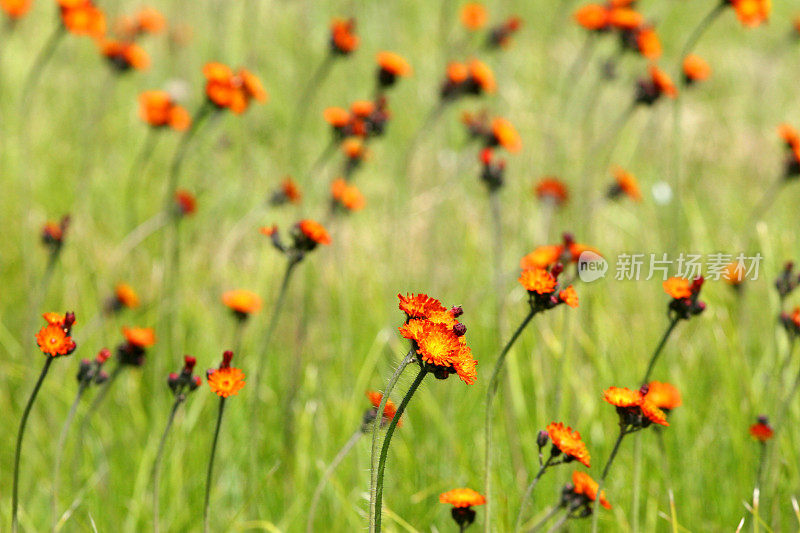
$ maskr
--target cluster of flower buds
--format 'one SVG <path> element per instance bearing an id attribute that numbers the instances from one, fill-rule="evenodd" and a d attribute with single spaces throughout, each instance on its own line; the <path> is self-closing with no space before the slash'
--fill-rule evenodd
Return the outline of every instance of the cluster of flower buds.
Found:
<path id="1" fill-rule="evenodd" d="M 54 256 L 59 253 L 63 245 L 64 240 L 70 221 L 70 216 L 65 214 L 58 223 L 52 222 L 48 222 L 43 226 L 41 234 L 42 242 L 48 249 L 51 255 Z"/>
<path id="2" fill-rule="evenodd" d="M 304 219 L 292 226 L 290 233 L 292 243 L 289 247 L 284 243 L 277 226 L 265 227 L 261 228 L 261 233 L 270 238 L 274 247 L 289 258 L 292 262 L 296 263 L 302 260 L 308 252 L 312 251 L 320 244 L 327 245 L 331 243 L 331 239 L 326 229 L 319 223 L 310 219 Z"/>
<path id="3" fill-rule="evenodd" d="M 688 319 L 693 316 L 701 314 L 706 308 L 706 304 L 698 299 L 704 280 L 703 276 L 699 276 L 690 282 L 681 278 L 671 278 L 664 282 L 666 288 L 668 284 L 670 288 L 667 292 L 672 298 L 668 305 L 668 309 L 671 316 L 678 319 Z"/>
<path id="4" fill-rule="evenodd" d="M 108 373 L 102 369 L 105 362 L 111 357 L 111 351 L 107 348 L 102 348 L 94 360 L 82 359 L 80 362 L 79 369 L 76 377 L 80 387 L 86 387 L 92 384 L 98 385 L 107 381 L 109 377 Z"/>
<path id="5" fill-rule="evenodd" d="M 486 148 L 481 151 L 480 159 L 483 166 L 481 174 L 481 179 L 487 187 L 490 192 L 494 192 L 500 189 L 504 184 L 504 176 L 506 163 L 505 160 L 496 159 L 491 149 Z"/>
<path id="6" fill-rule="evenodd" d="M 487 39 L 487 47 L 491 49 L 507 47 L 510 43 L 511 37 L 522 27 L 522 19 L 516 16 L 512 16 L 490 29 Z"/>
<path id="7" fill-rule="evenodd" d="M 173 372 L 169 374 L 167 381 L 168 386 L 176 397 L 183 397 L 188 393 L 192 392 L 198 388 L 202 382 L 200 377 L 193 375 L 193 371 L 196 364 L 196 358 L 189 355 L 184 355 L 184 366 L 179 373 Z"/>
<path id="8" fill-rule="evenodd" d="M 339 107 L 331 107 L 324 110 L 323 117 L 332 128 L 335 141 L 342 141 L 351 137 L 356 137 L 364 139 L 383 135 L 391 115 L 386 97 L 381 95 L 375 102 L 367 100 L 359 100 L 352 103 L 349 111 Z"/>
<path id="9" fill-rule="evenodd" d="M 234 355 L 234 354 L 231 350 L 227 350 L 223 352 L 222 360 L 218 368 L 211 368 L 206 370 L 206 377 L 207 379 L 218 370 L 222 370 L 231 368 L 230 364 Z"/>
<path id="10" fill-rule="evenodd" d="M 797 287 L 800 282 L 800 275 L 794 274 L 794 264 L 792 261 L 785 263 L 784 268 L 775 282 L 775 286 L 778 292 L 780 300 L 783 300 L 791 294 Z"/>

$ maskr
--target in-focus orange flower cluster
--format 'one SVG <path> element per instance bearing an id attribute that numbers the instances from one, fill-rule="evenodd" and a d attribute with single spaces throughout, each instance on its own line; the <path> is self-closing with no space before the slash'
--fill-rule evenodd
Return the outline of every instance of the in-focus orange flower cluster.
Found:
<path id="1" fill-rule="evenodd" d="M 223 361 L 217 369 L 212 369 L 207 372 L 207 380 L 211 391 L 224 399 L 236 395 L 245 385 L 245 376 L 243 370 L 229 366 L 233 356 L 233 354 L 230 350 L 223 353 Z"/>
<path id="2" fill-rule="evenodd" d="M 421 366 L 428 369 L 437 379 L 446 379 L 449 375 L 454 373 L 467 384 L 474 384 L 477 378 L 476 362 L 472 356 L 471 349 L 467 346 L 464 337 L 467 328 L 457 319 L 463 312 L 460 307 L 446 309 L 440 301 L 423 294 L 409 294 L 405 296 L 398 294 L 400 309 L 406 313 L 407 321 L 399 330 L 402 336 L 412 341 Z"/>
<path id="3" fill-rule="evenodd" d="M 76 348 L 76 344 L 71 336 L 71 329 L 75 322 L 75 315 L 71 313 L 62 314 L 50 312 L 43 315 L 47 325 L 41 328 L 35 337 L 38 345 L 42 353 L 51 357 L 67 356 L 74 352 Z"/>
<path id="4" fill-rule="evenodd" d="M 565 427 L 563 423 L 557 423 L 553 422 L 547 426 L 546 432 L 554 447 L 564 454 L 568 461 L 576 460 L 585 465 L 587 468 L 591 466 L 590 461 L 590 455 L 578 431 L 573 431 L 571 427 Z"/>
<path id="5" fill-rule="evenodd" d="M 646 385 L 636 391 L 622 387 L 609 387 L 604 393 L 603 400 L 615 406 L 620 417 L 621 424 L 635 428 L 643 428 L 653 424 L 669 426 L 664 409 L 673 409 L 681 404 L 680 395 L 674 390 L 665 384 L 658 383 L 654 388 L 656 392 L 651 396 L 649 392 L 651 385 Z"/>

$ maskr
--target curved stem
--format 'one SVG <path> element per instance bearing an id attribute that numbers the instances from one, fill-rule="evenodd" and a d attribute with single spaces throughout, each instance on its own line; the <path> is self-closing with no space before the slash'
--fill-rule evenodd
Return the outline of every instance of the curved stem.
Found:
<path id="1" fill-rule="evenodd" d="M 593 513 L 592 526 L 592 533 L 597 533 L 599 513 L 597 511 L 597 503 L 600 501 L 603 487 L 611 466 L 619 450 L 622 441 L 625 435 L 627 434 L 625 426 L 621 425 L 619 434 L 609 457 L 606 463 L 599 481 L 594 504 L 591 505 Z"/>
<path id="2" fill-rule="evenodd" d="M 711 24 L 724 10 L 728 5 L 727 0 L 723 0 L 707 14 L 693 31 L 683 48 L 681 54 L 678 58 L 678 61 L 682 63 L 686 56 L 692 52 L 699 40 L 711 25 Z M 681 75 L 679 79 L 684 80 Z"/>
<path id="3" fill-rule="evenodd" d="M 138 182 L 137 179 L 146 168 L 149 160 L 157 144 L 158 138 L 157 131 L 153 128 L 149 128 L 144 142 L 140 151 L 132 163 L 126 179 L 126 196 L 124 203 L 127 207 L 128 215 L 128 227 L 133 228 L 137 218 L 136 202 L 135 201 Z"/>
<path id="4" fill-rule="evenodd" d="M 373 422 L 371 446 L 370 475 L 370 529 L 373 529 L 372 518 L 374 516 L 375 508 L 376 482 L 377 466 L 375 460 L 378 453 L 378 437 L 382 421 L 382 416 L 376 416 Z M 413 346 L 403 359 L 389 380 L 382 394 L 382 399 L 376 410 L 376 413 L 383 413 L 386 404 L 390 396 L 400 377 L 408 365 L 414 362 L 416 358 L 415 350 Z"/>
<path id="5" fill-rule="evenodd" d="M 312 533 L 316 510 L 323 491 L 326 485 L 328 480 L 338 466 L 356 444 L 363 435 L 363 431 L 360 427 L 350 438 L 341 449 L 326 469 L 321 478 L 315 490 L 310 504 L 308 508 L 308 515 L 306 529 L 307 533 Z"/>
<path id="6" fill-rule="evenodd" d="M 51 498 L 51 515 L 53 526 L 53 532 L 57 531 L 58 519 L 58 504 L 57 497 L 60 480 L 60 469 L 67 435 L 72 422 L 76 414 L 82 396 L 89 384 L 89 381 L 82 381 L 79 385 L 77 393 L 62 427 L 59 435 L 58 442 L 55 452 L 56 454 L 53 472 L 53 476 Z"/>
<path id="7" fill-rule="evenodd" d="M 550 510 L 545 516 L 530 529 L 529 528 L 528 533 L 533 533 L 542 527 L 552 518 L 557 514 L 563 509 L 563 505 L 557 505 Z"/>
<path id="8" fill-rule="evenodd" d="M 642 384 L 647 384 L 656 362 L 674 328 L 676 327 L 680 319 L 676 317 L 677 318 L 673 318 L 650 359 L 646 372 L 642 381 Z"/>
<path id="9" fill-rule="evenodd" d="M 124 367 L 121 363 L 118 363 L 101 389 L 91 404 L 84 416 L 79 433 L 82 433 L 89 421 L 91 417 L 106 397 L 114 381 L 117 379 Z"/>
<path id="10" fill-rule="evenodd" d="M 220 401 L 217 419 L 208 466 L 206 480 L 206 487 L 204 501 L 203 521 L 204 525 L 204 532 L 209 533 L 209 510 L 211 483 L 212 479 L 213 467 L 217 446 L 225 403 L 226 398 L 221 398 Z"/>
<path id="11" fill-rule="evenodd" d="M 16 533 L 18 529 L 18 498 L 19 468 L 22 444 L 27 421 L 33 404 L 37 396 L 46 375 L 55 357 L 46 355 L 46 360 L 39 377 L 29 398 L 22 416 L 17 436 L 14 464 L 13 484 L 12 493 L 12 533 Z"/>
<path id="12" fill-rule="evenodd" d="M 158 448 L 153 468 L 153 505 L 154 521 L 153 523 L 154 533 L 159 533 L 159 493 L 160 467 L 167 438 L 180 404 L 185 400 L 185 395 L 181 393 L 177 395 L 171 409 L 165 429 L 161 437 Z"/>
<path id="13" fill-rule="evenodd" d="M 26 78 L 22 96 L 24 104 L 20 106 L 20 111 L 23 117 L 29 110 L 29 103 L 32 98 L 33 92 L 42 72 L 53 55 L 62 38 L 66 33 L 65 28 L 59 19 L 54 29 L 37 56 Z"/>
<path id="14" fill-rule="evenodd" d="M 571 516 L 569 512 L 566 512 L 548 531 L 548 533 L 552 533 L 559 530 L 567 521 L 570 517 Z"/>
<path id="15" fill-rule="evenodd" d="M 392 419 L 387 430 L 382 446 L 379 460 L 375 490 L 375 501 L 374 518 L 371 522 L 371 530 L 375 533 L 380 533 L 381 529 L 382 505 L 385 466 L 389 448 L 393 434 L 397 424 L 414 394 L 426 376 L 428 372 L 425 368 L 421 368 L 414 381 L 400 403 L 396 414 Z M 376 419 L 381 419 L 381 415 L 377 415 Z"/>
<path id="16" fill-rule="evenodd" d="M 546 462 L 542 465 L 534 478 L 528 486 L 525 492 L 522 500 L 520 504 L 520 507 L 516 521 L 514 531 L 520 531 L 525 510 L 526 510 L 528 501 L 530 498 L 539 480 L 550 465 L 553 458 L 552 454 Z"/>
<path id="17" fill-rule="evenodd" d="M 206 100 L 197 110 L 192 118 L 191 126 L 185 131 L 180 140 L 172 159 L 168 181 L 167 190 L 165 196 L 164 208 L 166 212 L 171 212 L 173 204 L 173 197 L 176 189 L 181 168 L 189 147 L 190 142 L 213 109 L 213 104 Z"/>
<path id="18" fill-rule="evenodd" d="M 491 460 L 492 456 L 491 451 L 492 428 L 491 419 L 493 401 L 497 391 L 499 383 L 499 377 L 506 358 L 508 353 L 522 332 L 537 312 L 531 309 L 507 343 L 501 352 L 495 364 L 493 372 L 488 385 L 486 400 L 485 423 L 485 433 L 484 437 L 485 449 L 485 471 L 484 488 L 487 499 L 485 525 L 484 529 L 486 533 L 490 533 L 491 529 Z"/>

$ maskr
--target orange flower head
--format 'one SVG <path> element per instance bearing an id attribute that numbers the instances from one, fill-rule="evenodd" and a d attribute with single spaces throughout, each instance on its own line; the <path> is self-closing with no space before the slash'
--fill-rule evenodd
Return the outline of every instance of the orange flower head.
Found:
<path id="1" fill-rule="evenodd" d="M 210 390 L 222 398 L 226 398 L 237 395 L 240 390 L 245 386 L 245 376 L 242 370 L 232 367 L 226 367 L 210 371 L 207 377 Z"/>
<path id="2" fill-rule="evenodd" d="M 521 285 L 529 292 L 544 295 L 552 294 L 556 287 L 557 281 L 551 273 L 541 267 L 523 270 L 518 280 Z"/>
<path id="3" fill-rule="evenodd" d="M 746 267 L 741 263 L 735 261 L 728 264 L 725 268 L 723 274 L 723 280 L 727 282 L 730 286 L 738 287 L 746 280 Z"/>
<path id="4" fill-rule="evenodd" d="M 643 394 L 641 390 L 632 390 L 625 388 L 615 387 L 611 387 L 604 392 L 604 400 L 617 408 L 617 412 L 622 416 L 626 416 L 625 422 L 637 425 L 653 423 L 665 426 L 669 425 L 666 420 L 666 414 L 650 399 Z M 626 418 L 629 414 L 633 419 Z"/>
<path id="5" fill-rule="evenodd" d="M 331 196 L 334 201 L 340 201 L 344 193 L 348 186 L 347 182 L 343 178 L 339 177 L 334 180 L 331 185 Z"/>
<path id="6" fill-rule="evenodd" d="M 286 177 L 282 182 L 280 186 L 280 192 L 290 203 L 299 204 L 302 198 L 302 194 L 299 187 L 296 183 L 291 177 Z"/>
<path id="7" fill-rule="evenodd" d="M 235 289 L 223 293 L 222 298 L 223 304 L 234 312 L 238 317 L 245 318 L 250 315 L 256 313 L 261 309 L 262 303 L 261 299 L 258 295 L 251 291 L 240 289 Z"/>
<path id="8" fill-rule="evenodd" d="M 794 148 L 800 146 L 800 133 L 793 127 L 787 123 L 781 123 L 778 128 L 778 133 L 780 137 L 785 143 L 789 148 Z"/>
<path id="9" fill-rule="evenodd" d="M 556 206 L 564 205 L 569 198 L 569 192 L 567 186 L 560 180 L 554 177 L 544 177 L 535 186 L 534 191 L 538 199 L 547 202 L 549 202 Z"/>
<path id="10" fill-rule="evenodd" d="M 453 333 L 452 329 L 443 324 L 437 323 L 422 319 L 413 319 L 401 327 L 400 331 L 403 336 L 417 343 L 417 352 L 423 361 L 436 366 L 447 367 L 452 367 L 461 346 L 459 339 Z"/>
<path id="11" fill-rule="evenodd" d="M 316 244 L 329 245 L 332 241 L 326 229 L 319 223 L 310 219 L 304 219 L 299 222 L 297 226 L 302 235 L 309 240 Z"/>
<path id="12" fill-rule="evenodd" d="M 642 398 L 641 392 L 637 390 L 635 391 L 627 388 L 615 387 L 611 387 L 604 391 L 604 400 L 609 403 L 617 407 L 626 408 L 633 407 L 637 407 L 641 404 Z"/>
<path id="13" fill-rule="evenodd" d="M 99 39 L 105 35 L 106 29 L 106 22 L 104 13 L 98 8 L 93 5 L 90 0 L 85 0 L 76 2 L 63 0 L 60 1 L 61 7 L 61 17 L 62 23 L 69 32 L 78 35 L 84 35 Z"/>
<path id="14" fill-rule="evenodd" d="M 667 96 L 674 99 L 677 95 L 677 90 L 671 79 L 665 72 L 654 65 L 649 66 L 649 71 L 652 82 L 659 93 Z"/>
<path id="15" fill-rule="evenodd" d="M 469 76 L 474 84 L 480 91 L 493 94 L 496 90 L 496 83 L 494 75 L 491 69 L 484 62 L 474 59 L 468 64 Z M 496 127 L 504 130 L 499 133 L 495 132 L 495 135 L 499 142 L 510 151 L 514 152 L 521 150 L 521 143 L 516 132 L 510 122 L 499 118 L 494 121 L 499 121 L 503 122 Z M 514 149 L 510 148 L 502 141 L 510 143 Z M 496 125 L 493 124 L 493 131 Z M 500 136 L 505 134 L 505 138 Z"/>
<path id="16" fill-rule="evenodd" d="M 155 344 L 156 340 L 155 334 L 153 328 L 139 328 L 137 327 L 133 328 L 123 327 L 122 332 L 128 344 L 143 349 L 151 346 Z"/>
<path id="17" fill-rule="evenodd" d="M 460 15 L 462 25 L 467 29 L 472 31 L 481 29 L 488 23 L 488 11 L 482 4 L 475 2 L 471 2 L 463 5 Z"/>
<path id="18" fill-rule="evenodd" d="M 351 137 L 342 142 L 342 150 L 349 159 L 354 160 L 362 160 L 366 157 L 367 153 L 366 147 L 362 141 L 355 137 Z"/>
<path id="19" fill-rule="evenodd" d="M 348 111 L 339 107 L 329 107 L 324 110 L 323 117 L 326 122 L 334 128 L 339 129 L 343 128 L 350 122 L 350 115 Z"/>
<path id="20" fill-rule="evenodd" d="M 32 0 L 0 0 L 0 10 L 6 13 L 6 15 L 12 19 L 19 19 L 28 13 L 32 5 Z"/>
<path id="21" fill-rule="evenodd" d="M 355 19 L 350 19 L 334 18 L 331 23 L 330 30 L 330 41 L 331 51 L 336 54 L 343 55 L 349 55 L 358 48 L 360 40 L 358 36 L 354 34 L 356 24 Z"/>
<path id="22" fill-rule="evenodd" d="M 692 83 L 707 80 L 711 75 L 711 68 L 705 60 L 696 54 L 690 54 L 685 57 L 682 65 L 684 80 L 688 83 Z"/>
<path id="23" fill-rule="evenodd" d="M 249 71 L 242 68 L 235 74 L 227 65 L 213 62 L 205 65 L 202 71 L 207 80 L 206 87 L 206 95 L 211 102 L 220 109 L 226 108 L 237 114 L 243 113 L 249 106 L 250 101 L 254 99 L 260 102 L 265 102 L 268 96 L 259 79 Z"/>
<path id="24" fill-rule="evenodd" d="M 574 20 L 581 26 L 586 29 L 592 31 L 601 31 L 607 29 L 609 25 L 609 11 L 605 6 L 598 4 L 588 4 L 578 9 L 573 15 Z"/>
<path id="25" fill-rule="evenodd" d="M 475 490 L 468 488 L 457 488 L 440 494 L 439 499 L 441 503 L 449 504 L 456 508 L 468 508 L 474 506 L 482 505 L 486 504 L 486 498 Z"/>
<path id="26" fill-rule="evenodd" d="M 376 59 L 379 66 L 378 77 L 378 82 L 381 87 L 389 87 L 393 85 L 398 77 L 406 77 L 411 75 L 412 71 L 411 67 L 407 61 L 401 56 L 393 52 L 383 51 L 378 53 Z"/>
<path id="27" fill-rule="evenodd" d="M 652 60 L 656 60 L 661 57 L 663 50 L 660 40 L 655 30 L 652 26 L 644 26 L 636 31 L 636 41 L 639 52 L 645 58 Z"/>
<path id="28" fill-rule="evenodd" d="M 367 100 L 356 100 L 351 105 L 351 111 L 354 116 L 364 119 L 367 118 L 375 112 L 375 106 L 374 102 Z"/>
<path id="29" fill-rule="evenodd" d="M 465 64 L 458 62 L 450 62 L 447 66 L 446 73 L 447 81 L 455 85 L 458 85 L 466 81 L 469 75 L 469 69 Z"/>
<path id="30" fill-rule="evenodd" d="M 268 94 L 264 88 L 263 85 L 258 77 L 247 69 L 241 68 L 238 74 L 242 86 L 249 97 L 263 103 L 268 100 Z"/>
<path id="31" fill-rule="evenodd" d="M 52 312 L 45 317 L 49 324 L 41 328 L 35 337 L 38 345 L 43 354 L 53 357 L 66 356 L 71 354 L 77 348 L 75 343 L 64 326 L 63 317 L 61 323 L 54 323 L 50 321 L 54 319 Z"/>
<path id="32" fill-rule="evenodd" d="M 585 496 L 589 501 L 596 501 L 597 497 L 598 485 L 588 474 L 578 471 L 574 471 L 572 475 L 572 483 L 574 487 L 573 491 L 576 494 Z M 605 491 L 600 492 L 600 503 L 604 508 L 611 509 L 612 507 L 605 497 Z"/>
<path id="33" fill-rule="evenodd" d="M 393 420 L 397 412 L 397 407 L 391 399 L 387 399 L 384 408 L 382 418 L 382 423 L 388 423 Z M 383 396 L 380 392 L 372 391 L 367 391 L 366 394 L 374 409 L 378 409 L 383 398 Z M 402 427 L 402 420 L 398 420 L 397 427 Z"/>
<path id="34" fill-rule="evenodd" d="M 750 426 L 749 432 L 754 438 L 763 443 L 771 439 L 774 435 L 774 431 L 769 422 L 766 416 L 759 416 L 756 423 Z"/>
<path id="35" fill-rule="evenodd" d="M 572 285 L 570 285 L 565 289 L 559 292 L 559 300 L 567 305 L 572 308 L 577 308 L 579 304 L 577 293 Z"/>
<path id="36" fill-rule="evenodd" d="M 546 430 L 550 439 L 555 447 L 567 456 L 569 460 L 576 460 L 584 464 L 587 468 L 590 467 L 590 455 L 585 445 L 582 440 L 579 432 L 573 431 L 571 427 L 566 427 L 561 423 L 554 422 L 547 426 Z"/>
<path id="37" fill-rule="evenodd" d="M 512 153 L 517 153 L 521 151 L 522 147 L 521 139 L 519 135 L 511 122 L 506 119 L 498 117 L 493 120 L 491 125 L 492 137 L 492 144 L 501 146 Z"/>
<path id="38" fill-rule="evenodd" d="M 422 293 L 417 294 L 397 295 L 400 302 L 399 309 L 405 313 L 409 319 L 416 318 L 428 319 L 433 315 L 447 312 L 447 309 L 443 306 L 439 300 Z"/>
<path id="39" fill-rule="evenodd" d="M 175 200 L 178 213 L 182 216 L 188 216 L 194 214 L 197 209 L 197 204 L 195 196 L 187 190 L 180 189 L 175 192 Z"/>
<path id="40" fill-rule="evenodd" d="M 157 34 L 163 32 L 166 27 L 166 20 L 162 13 L 153 7 L 145 6 L 140 9 L 136 16 L 139 30 L 142 33 Z"/>
<path id="41" fill-rule="evenodd" d="M 342 192 L 339 201 L 344 208 L 350 211 L 358 211 L 364 208 L 366 204 L 365 198 L 358 188 L 353 185 L 345 187 L 345 188 Z"/>
<path id="42" fill-rule="evenodd" d="M 677 277 L 671 277 L 663 282 L 663 288 L 666 294 L 675 299 L 689 298 L 692 294 L 691 285 L 692 285 L 690 281 L 686 279 Z"/>
<path id="43" fill-rule="evenodd" d="M 141 304 L 138 296 L 134 289 L 129 284 L 121 283 L 115 287 L 115 299 L 121 305 L 130 309 L 136 308 Z"/>
<path id="44" fill-rule="evenodd" d="M 726 0 L 734 9 L 741 24 L 746 27 L 756 27 L 768 20 L 771 12 L 771 0 Z"/>
<path id="45" fill-rule="evenodd" d="M 610 26 L 620 30 L 634 30 L 640 27 L 644 24 L 644 19 L 643 15 L 632 9 L 628 8 L 611 8 L 608 13 L 608 23 Z"/>
<path id="46" fill-rule="evenodd" d="M 140 70 L 145 70 L 149 68 L 150 64 L 150 60 L 148 55 L 143 48 L 134 43 L 112 40 L 105 40 L 99 44 L 102 55 L 119 71 L 124 72 L 131 69 Z"/>
<path id="47" fill-rule="evenodd" d="M 636 177 L 622 168 L 617 166 L 612 169 L 612 173 L 615 179 L 615 184 L 612 188 L 611 193 L 612 197 L 619 193 L 623 193 L 632 199 L 637 202 L 642 200 L 642 194 Z"/>
<path id="48" fill-rule="evenodd" d="M 644 397 L 650 400 L 654 405 L 660 409 L 669 411 L 682 405 L 682 399 L 679 391 L 674 385 L 657 381 L 653 381 L 648 384 L 648 390 Z"/>
<path id="49" fill-rule="evenodd" d="M 669 426 L 666 417 L 666 413 L 657 406 L 651 399 L 644 395 L 641 403 L 639 407 L 643 415 L 652 423 L 664 426 Z"/>
<path id="50" fill-rule="evenodd" d="M 557 262 L 561 259 L 564 249 L 562 245 L 545 245 L 537 248 L 532 252 L 523 257 L 520 262 L 520 268 L 524 270 L 536 268 L 545 268 L 549 267 Z"/>

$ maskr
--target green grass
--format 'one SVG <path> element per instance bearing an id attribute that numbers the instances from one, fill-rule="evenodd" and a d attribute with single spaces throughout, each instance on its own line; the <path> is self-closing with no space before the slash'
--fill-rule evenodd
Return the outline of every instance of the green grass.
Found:
<path id="1" fill-rule="evenodd" d="M 249 322 L 236 364 L 252 376 L 284 264 L 255 226 L 275 222 L 285 230 L 300 217 L 324 217 L 333 166 L 322 176 L 305 175 L 329 138 L 320 110 L 371 96 L 376 51 L 387 48 L 406 55 L 415 72 L 389 94 L 393 119 L 356 179 L 368 202 L 366 209 L 332 223 L 333 245 L 314 252 L 297 270 L 271 349 L 257 429 L 251 426 L 252 387 L 228 401 L 218 453 L 212 502 L 212 531 L 303 531 L 311 495 L 326 465 L 356 429 L 367 406 L 364 390 L 381 389 L 407 348 L 396 329 L 402 321 L 395 294 L 417 290 L 464 307 L 468 341 L 479 363 L 479 382 L 472 387 L 455 380 L 424 382 L 392 444 L 387 467 L 384 524 L 387 531 L 450 531 L 455 527 L 437 494 L 459 485 L 483 489 L 483 399 L 500 344 L 526 314 L 525 292 L 516 283 L 518 258 L 569 230 L 613 259 L 618 253 L 762 252 L 761 276 L 738 295 L 722 282 L 709 282 L 703 290 L 707 313 L 677 327 L 653 376 L 678 385 L 685 399 L 665 430 L 666 462 L 651 429 L 641 434 L 641 482 L 634 510 L 634 438 L 626 438 L 605 488 L 615 508 L 599 517 L 602 531 L 671 531 L 668 486 L 673 489 L 679 526 L 692 531 L 732 530 L 748 513 L 760 450 L 746 430 L 760 412 L 773 416 L 798 367 L 795 359 L 786 376 L 770 377 L 788 347 L 775 322 L 779 309 L 772 281 L 785 261 L 800 256 L 794 229 L 796 183 L 787 186 L 758 227 L 749 216 L 765 189 L 780 175 L 783 152 L 774 130 L 782 120 L 800 125 L 797 79 L 798 43 L 787 38 L 791 11 L 778 1 L 770 25 L 745 31 L 728 11 L 713 25 L 696 50 L 712 64 L 713 78 L 683 97 L 683 182 L 673 203 L 660 206 L 649 193 L 654 183 L 673 182 L 671 104 L 640 111 L 626 127 L 612 159 L 637 175 L 646 193 L 643 203 L 596 204 L 611 177 L 601 168 L 592 185 L 579 176 L 590 146 L 626 108 L 645 61 L 626 56 L 618 79 L 599 97 L 592 136 L 584 132 L 585 103 L 597 84 L 597 60 L 591 64 L 564 116 L 556 114 L 565 70 L 581 46 L 583 35 L 567 18 L 576 2 L 487 2 L 494 21 L 516 12 L 526 23 L 507 51 L 477 54 L 493 67 L 500 87 L 497 96 L 460 102 L 424 137 L 415 175 L 403 177 L 405 147 L 435 100 L 445 60 L 470 56 L 462 46 L 456 2 L 329 2 L 271 0 L 154 2 L 172 22 L 190 24 L 194 37 L 188 47 L 170 50 L 163 35 L 145 39 L 154 64 L 148 72 L 112 77 L 88 38 L 65 37 L 37 87 L 31 112 L 20 118 L 20 92 L 28 68 L 54 23 L 54 5 L 41 0 L 11 33 L 4 27 L 0 57 L 0 348 L 3 359 L 0 380 L 0 528 L 8 527 L 14 444 L 19 417 L 43 361 L 27 328 L 35 312 L 75 309 L 77 354 L 55 362 L 32 413 L 23 450 L 20 517 L 23 531 L 47 531 L 54 445 L 75 392 L 78 360 L 121 342 L 121 325 L 157 326 L 163 279 L 161 233 L 150 238 L 122 260 L 113 261 L 135 201 L 141 221 L 159 212 L 176 135 L 165 132 L 133 198 L 125 198 L 123 181 L 147 133 L 135 113 L 138 92 L 181 81 L 190 111 L 202 103 L 202 65 L 209 60 L 245 65 L 261 77 L 272 99 L 239 117 L 223 113 L 200 131 L 182 172 L 181 186 L 199 193 L 199 213 L 181 223 L 180 309 L 170 318 L 182 339 L 180 353 L 169 353 L 166 341 L 149 350 L 145 367 L 125 372 L 92 420 L 82 444 L 73 430 L 64 455 L 60 509 L 76 504 L 62 531 L 144 531 L 151 527 L 150 470 L 171 402 L 165 375 L 180 368 L 183 353 L 196 355 L 199 369 L 215 366 L 233 341 L 234 320 L 220 302 L 222 291 L 240 286 L 263 294 L 266 309 Z M 606 280 L 578 286 L 582 306 L 539 315 L 510 354 L 495 423 L 494 513 L 497 532 L 512 528 L 524 488 L 537 467 L 536 433 L 555 419 L 582 431 L 598 475 L 616 437 L 616 414 L 600 397 L 608 385 L 635 387 L 667 322 L 661 281 L 615 282 L 612 268 Z M 200 530 L 205 473 L 218 401 L 204 386 L 181 409 L 168 443 L 161 483 L 162 531 Z M 485 107 L 514 121 L 526 146 L 519 156 L 508 156 L 507 186 L 501 193 L 504 232 L 503 329 L 495 328 L 490 209 L 472 149 L 463 151 L 459 110 Z M 367 525 L 370 438 L 365 437 L 336 471 L 321 499 L 316 525 L 318 531 L 356 531 Z M 775 442 L 779 459 L 766 473 L 760 517 L 777 532 L 798 527 L 791 503 L 800 481 L 797 397 Z M 302 132 L 290 129 L 297 96 L 326 51 L 326 26 L 332 15 L 355 15 L 363 47 L 351 58 L 339 61 L 312 103 Z M 666 52 L 661 64 L 673 72 L 683 40 L 714 2 L 641 1 L 641 11 L 657 20 Z M 45 267 L 46 253 L 37 242 L 42 223 L 70 212 L 74 221 L 42 307 L 29 308 Z M 297 177 L 306 196 L 300 206 L 265 209 L 251 230 L 232 236 L 236 222 L 288 174 Z M 559 175 L 571 186 L 572 198 L 545 229 L 546 214 L 530 190 L 543 174 Z M 91 336 L 82 333 L 119 280 L 137 288 L 144 305 L 103 321 Z M 561 466 L 542 478 L 529 512 L 542 517 L 571 473 Z M 286 450 L 285 397 L 292 392 L 293 445 Z M 111 13 L 131 12 L 136 2 L 102 2 Z M 608 37 L 593 57 L 606 59 L 615 47 Z M 261 459 L 256 472 L 249 467 L 252 446 Z M 410 370 L 396 390 L 398 400 L 412 378 Z M 445 13 L 450 39 L 441 36 L 440 13 Z"/>

